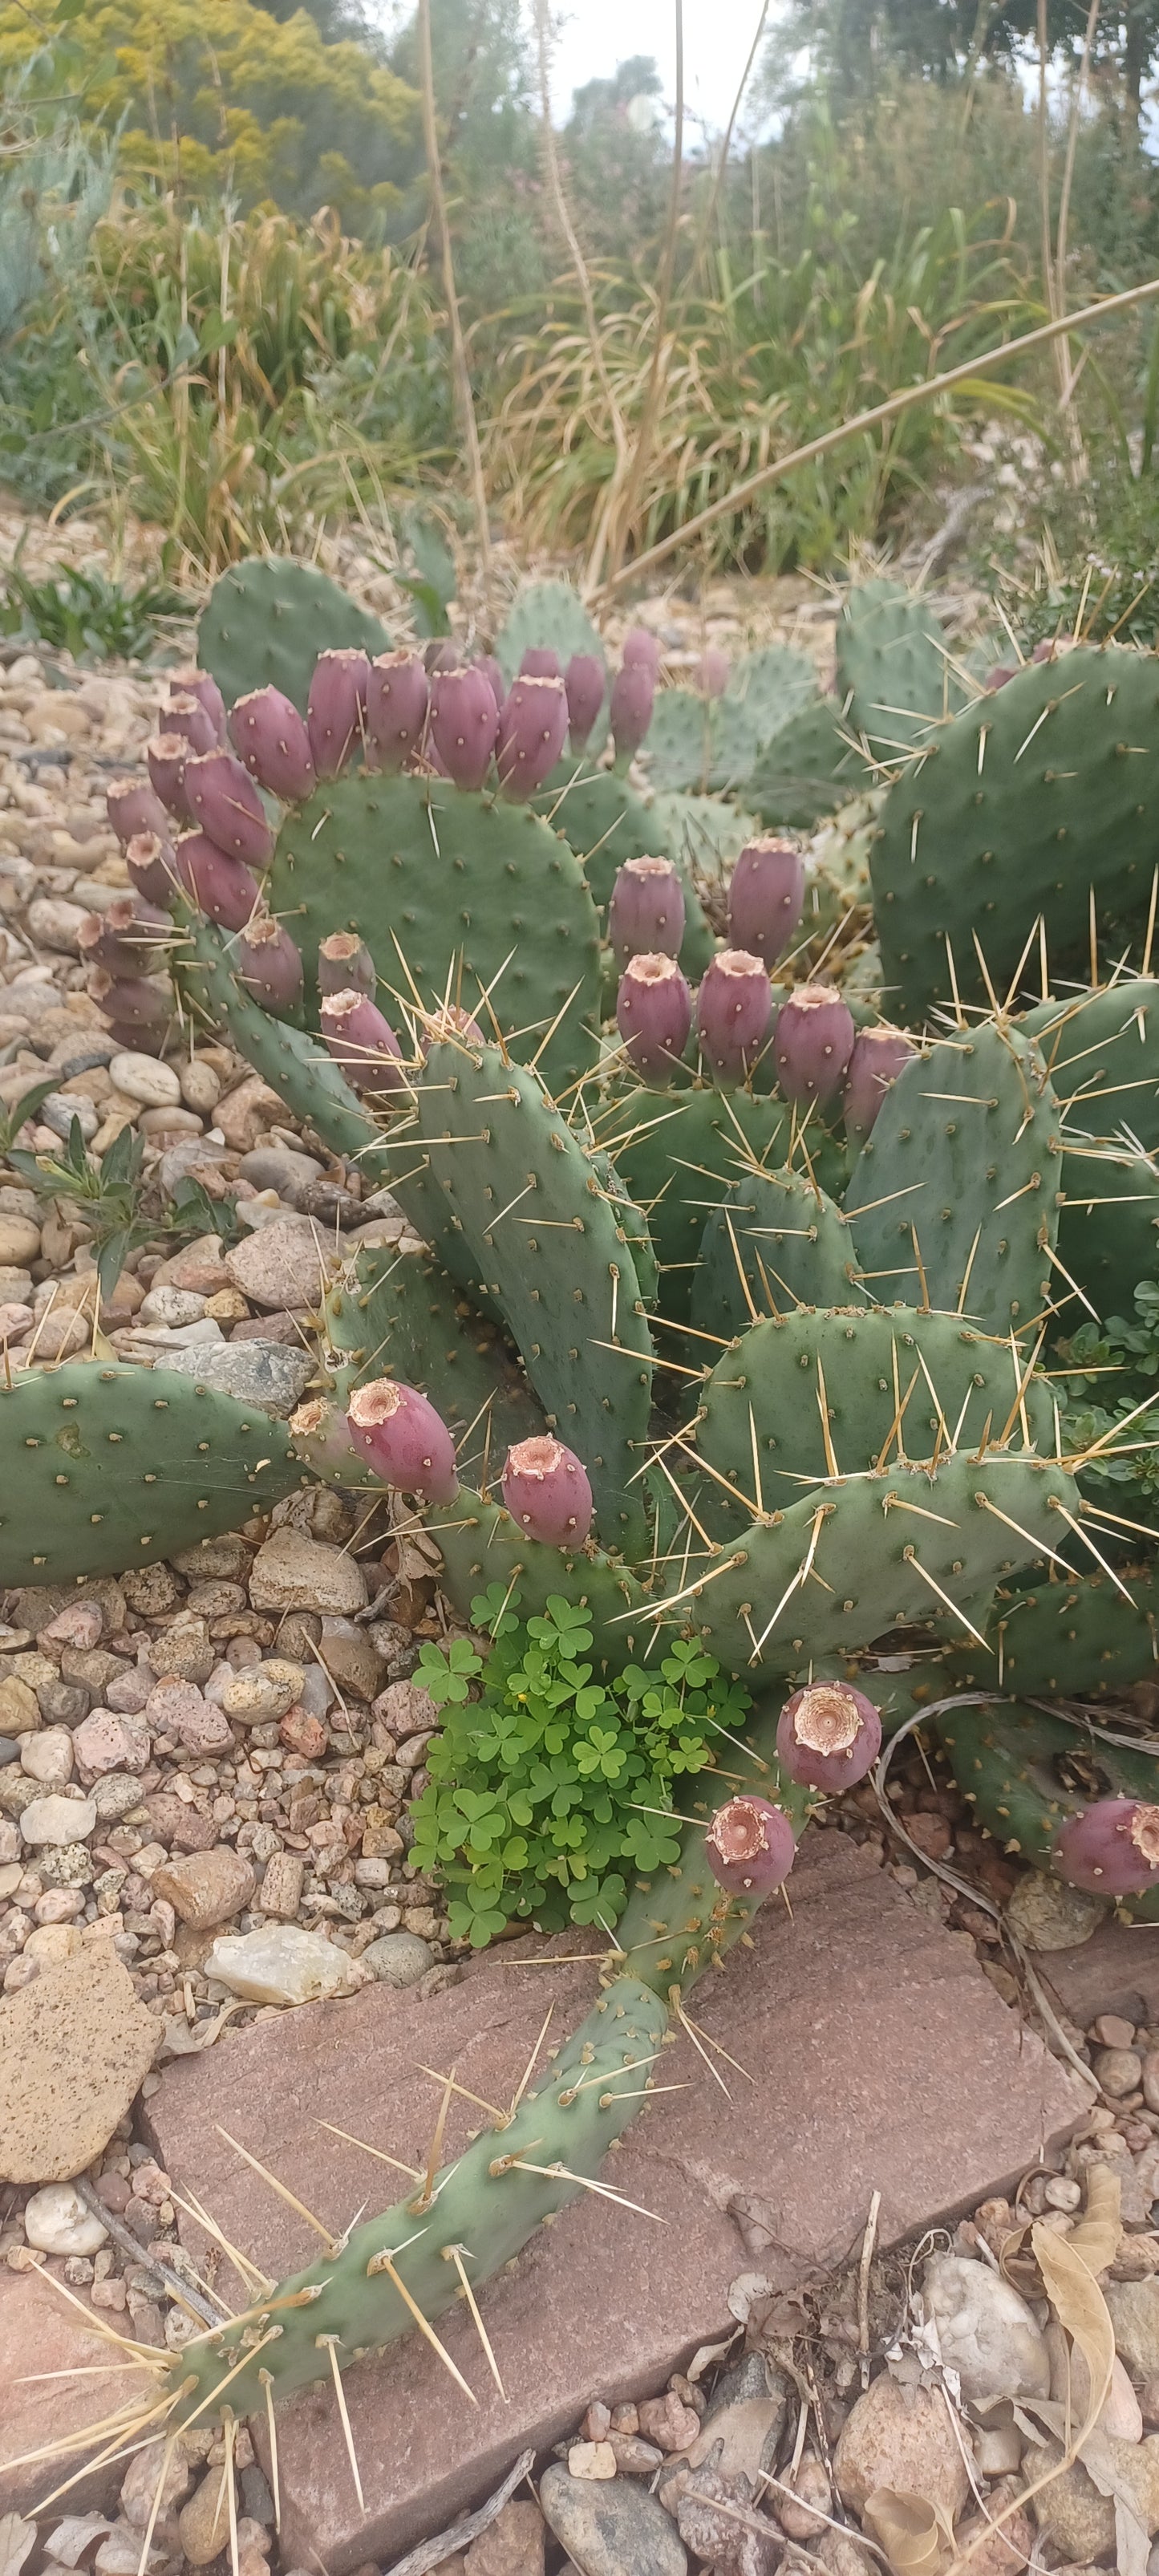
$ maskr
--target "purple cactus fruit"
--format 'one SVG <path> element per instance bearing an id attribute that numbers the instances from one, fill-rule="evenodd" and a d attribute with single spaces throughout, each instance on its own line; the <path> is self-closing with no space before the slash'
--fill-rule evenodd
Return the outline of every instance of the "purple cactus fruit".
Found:
<path id="1" fill-rule="evenodd" d="M 553 649 L 546 647 L 528 647 L 522 657 L 519 667 L 519 677 L 559 679 L 563 677 L 562 666 L 558 655 Z"/>
<path id="2" fill-rule="evenodd" d="M 207 710 L 197 697 L 176 695 L 158 712 L 166 733 L 180 735 L 192 753 L 199 754 L 215 749 L 218 740 L 216 728 Z"/>
<path id="3" fill-rule="evenodd" d="M 118 898 L 103 911 L 87 915 L 78 930 L 78 950 L 83 963 L 108 968 L 111 972 L 132 977 L 164 962 L 159 951 L 173 937 L 173 924 L 169 914 L 134 894 Z"/>
<path id="4" fill-rule="evenodd" d="M 321 996 L 358 991 L 373 997 L 377 983 L 376 971 L 369 950 L 357 935 L 352 933 L 334 933 L 320 943 L 318 958 L 318 985 Z"/>
<path id="5" fill-rule="evenodd" d="M 257 880 L 243 862 L 227 855 L 201 832 L 180 838 L 173 853 L 173 868 L 179 885 L 198 910 L 230 933 L 245 929 L 261 906 L 261 891 Z"/>
<path id="6" fill-rule="evenodd" d="M 621 654 L 623 668 L 638 668 L 646 670 L 655 681 L 660 669 L 661 656 L 659 643 L 649 630 L 642 627 L 629 629 L 624 638 Z"/>
<path id="7" fill-rule="evenodd" d="M 502 708 L 507 692 L 501 667 L 495 656 L 490 654 L 481 654 L 475 657 L 474 666 L 486 676 L 490 684 L 495 701 L 497 712 Z"/>
<path id="8" fill-rule="evenodd" d="M 569 661 L 564 678 L 568 705 L 571 749 L 578 754 L 584 750 L 602 709 L 606 685 L 606 672 L 602 661 L 598 655 L 577 654 Z"/>
<path id="9" fill-rule="evenodd" d="M 294 1010 L 301 998 L 304 980 L 301 956 L 288 932 L 269 915 L 260 913 L 234 941 L 234 963 L 238 980 L 275 1016 Z"/>
<path id="10" fill-rule="evenodd" d="M 478 667 L 438 671 L 431 680 L 428 738 L 444 774 L 460 789 L 477 790 L 483 783 L 492 756 L 499 720 L 489 679 Z"/>
<path id="11" fill-rule="evenodd" d="M 484 1035 L 477 1022 L 463 1006 L 443 1004 L 429 1014 L 419 1031 L 419 1046 L 424 1058 L 436 1043 L 451 1042 L 466 1046 L 485 1045 Z"/>
<path id="12" fill-rule="evenodd" d="M 163 734 L 153 737 L 146 745 L 146 761 L 153 790 L 168 815 L 184 820 L 189 819 L 190 811 L 183 780 L 190 747 L 180 735 Z"/>
<path id="13" fill-rule="evenodd" d="M 984 692 L 995 693 L 1017 676 L 1017 666 L 1007 666 L 999 665 L 993 667 L 987 675 L 984 684 Z"/>
<path id="14" fill-rule="evenodd" d="M 701 656 L 694 674 L 694 687 L 707 698 L 721 698 L 727 690 L 731 669 L 729 656 L 722 648 L 709 645 Z"/>
<path id="15" fill-rule="evenodd" d="M 125 864 L 135 890 L 147 903 L 170 904 L 176 887 L 173 846 L 170 839 L 149 831 L 143 831 L 130 839 L 125 851 Z"/>
<path id="16" fill-rule="evenodd" d="M 236 752 L 258 784 L 280 799 L 291 803 L 310 795 L 317 780 L 306 723 L 291 699 L 273 685 L 240 696 L 229 715 L 229 733 Z"/>
<path id="17" fill-rule="evenodd" d="M 720 951 L 709 964 L 700 985 L 697 1002 L 697 1022 L 701 1048 L 715 1079 L 732 1082 L 746 1080 L 767 1040 L 772 1013 L 772 996 L 768 970 L 761 958 L 734 948 Z"/>
<path id="18" fill-rule="evenodd" d="M 369 657 L 358 647 L 341 647 L 324 650 L 317 658 L 308 690 L 307 731 L 317 777 L 322 780 L 335 778 L 365 739 L 370 667 Z"/>
<path id="19" fill-rule="evenodd" d="M 118 779 L 107 789 L 106 806 L 109 822 L 123 847 L 140 834 L 156 834 L 163 840 L 169 836 L 170 813 L 152 786 L 138 780 Z"/>
<path id="20" fill-rule="evenodd" d="M 399 771 L 421 745 L 429 701 L 429 682 L 422 661 L 418 656 L 406 649 L 382 654 L 370 666 L 367 688 L 366 721 L 377 767 L 388 772 Z"/>
<path id="21" fill-rule="evenodd" d="M 449 1429 L 424 1394 L 402 1383 L 384 1379 L 361 1386 L 351 1395 L 348 1418 L 354 1444 L 376 1473 L 389 1486 L 439 1504 L 451 1504 L 458 1490 L 454 1445 Z"/>
<path id="22" fill-rule="evenodd" d="M 731 1797 L 715 1814 L 705 1835 L 705 1852 L 712 1875 L 730 1894 L 762 1897 L 782 1884 L 794 1864 L 796 1843 L 791 1825 L 783 1810 L 758 1795 L 744 1794 Z"/>
<path id="23" fill-rule="evenodd" d="M 610 706 L 610 721 L 617 763 L 623 766 L 633 757 L 645 740 L 652 717 L 655 689 L 654 673 L 643 663 L 626 664 L 613 682 Z"/>
<path id="24" fill-rule="evenodd" d="M 654 953 L 631 958 L 621 979 L 617 999 L 617 1024 L 628 1055 L 636 1070 L 650 1083 L 663 1084 L 670 1080 L 687 1044 L 692 1023 L 692 1001 L 689 987 L 674 958 Z"/>
<path id="25" fill-rule="evenodd" d="M 422 657 L 425 670 L 431 676 L 458 670 L 462 665 L 462 656 L 458 647 L 451 639 L 431 639 L 424 645 Z"/>
<path id="26" fill-rule="evenodd" d="M 225 702 L 219 687 L 210 673 L 194 669 L 186 669 L 168 674 L 168 685 L 171 698 L 179 695 L 192 697 L 198 700 L 211 718 L 214 728 L 214 742 L 224 743 L 226 726 Z"/>
<path id="27" fill-rule="evenodd" d="M 782 1007 L 777 1020 L 774 1043 L 774 1054 L 780 1088 L 787 1099 L 797 1102 L 826 1102 L 840 1089 L 845 1077 L 854 1045 L 855 1027 L 847 1005 L 832 988 L 805 984 L 794 990 Z"/>
<path id="28" fill-rule="evenodd" d="M 113 1027 L 134 1032 L 161 1028 L 173 1017 L 173 993 L 169 978 L 154 981 L 115 974 L 105 967 L 98 966 L 90 971 L 87 989 Z"/>
<path id="29" fill-rule="evenodd" d="M 1141 1894 L 1159 1885 L 1159 1806 L 1125 1798 L 1099 1799 L 1064 1825 L 1055 1842 L 1054 1859 L 1061 1876 L 1074 1886 L 1111 1897 Z"/>
<path id="30" fill-rule="evenodd" d="M 850 1139 L 862 1145 L 872 1129 L 887 1090 L 917 1050 L 907 1033 L 884 1024 L 861 1030 L 855 1039 L 845 1080 L 843 1102 L 846 1129 Z"/>
<path id="31" fill-rule="evenodd" d="M 527 799 L 541 787 L 563 752 L 568 730 L 568 709 L 562 677 L 528 675 L 516 678 L 500 712 L 496 745 L 496 762 L 502 794 L 512 802 Z"/>
<path id="32" fill-rule="evenodd" d="M 737 858 L 729 887 L 728 910 L 730 938 L 736 945 L 762 957 L 770 970 L 793 936 L 804 908 L 805 874 L 803 857 L 788 844 L 772 838 L 762 838 L 746 846 Z"/>
<path id="33" fill-rule="evenodd" d="M 794 1782 L 828 1793 L 838 1793 L 861 1780 L 878 1757 L 883 1733 L 878 1709 L 866 1695 L 843 1683 L 816 1683 L 796 1691 L 782 1708 L 777 1731 L 777 1755 L 783 1769 Z"/>
<path id="34" fill-rule="evenodd" d="M 589 1532 L 593 1510 L 592 1490 L 586 1470 L 577 1456 L 550 1434 L 528 1438 L 509 1449 L 501 1478 L 505 1508 L 522 1531 L 545 1545 L 564 1548 L 581 1546 Z"/>
<path id="35" fill-rule="evenodd" d="M 608 921 L 609 937 L 617 965 L 622 971 L 630 958 L 646 953 L 678 957 L 685 928 L 685 898 L 679 876 L 669 859 L 644 855 L 624 862 L 618 869 L 609 904 Z"/>
<path id="36" fill-rule="evenodd" d="M 183 786 L 192 817 L 219 849 L 251 866 L 264 870 L 272 859 L 275 839 L 258 788 L 241 761 L 230 752 L 220 749 L 187 761 Z"/>
<path id="37" fill-rule="evenodd" d="M 401 1050 L 392 1028 L 369 995 L 354 988 L 326 996 L 321 1003 L 320 1031 L 328 1051 L 359 1092 L 379 1095 L 407 1088 L 406 1076 L 401 1066 Z"/>

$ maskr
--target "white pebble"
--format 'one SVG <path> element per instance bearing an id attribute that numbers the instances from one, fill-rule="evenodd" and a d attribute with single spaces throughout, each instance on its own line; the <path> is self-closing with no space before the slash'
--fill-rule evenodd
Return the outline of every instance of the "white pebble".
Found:
<path id="1" fill-rule="evenodd" d="M 95 2253 L 106 2241 L 108 2232 L 102 2222 L 89 2211 L 71 2182 L 49 2184 L 32 2195 L 24 2212 L 25 2233 L 29 2244 L 50 2254 L 83 2256 Z"/>
<path id="2" fill-rule="evenodd" d="M 18 1823 L 25 1844 L 48 1844 L 62 1846 L 83 1842 L 94 1832 L 98 1819 L 97 1808 L 90 1799 L 71 1799 L 63 1795 L 50 1795 L 33 1801 L 24 1809 Z"/>
<path id="3" fill-rule="evenodd" d="M 134 1101 L 146 1107 L 178 1105 L 181 1095 L 180 1078 L 171 1066 L 151 1056 L 127 1051 L 114 1056 L 109 1067 L 110 1077 L 115 1089 Z"/>

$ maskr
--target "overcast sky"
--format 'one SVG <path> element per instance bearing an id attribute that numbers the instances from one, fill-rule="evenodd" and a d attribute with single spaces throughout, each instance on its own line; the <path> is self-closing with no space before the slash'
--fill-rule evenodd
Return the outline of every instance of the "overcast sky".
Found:
<path id="1" fill-rule="evenodd" d="M 558 121 L 566 115 L 573 90 L 592 77 L 613 73 L 618 61 L 636 53 L 655 56 L 669 101 L 673 95 L 675 74 L 674 0 L 596 0 L 559 0 L 560 35 L 553 67 L 553 107 Z M 725 126 L 759 19 L 761 0 L 683 0 L 686 98 L 688 109 L 718 132 Z"/>

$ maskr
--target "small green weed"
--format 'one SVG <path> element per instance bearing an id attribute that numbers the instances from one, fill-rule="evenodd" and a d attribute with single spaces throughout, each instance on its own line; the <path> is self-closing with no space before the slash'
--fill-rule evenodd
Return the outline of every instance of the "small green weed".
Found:
<path id="1" fill-rule="evenodd" d="M 552 1595 L 545 1616 L 522 1621 L 498 1584 L 472 1604 L 472 1620 L 494 1638 L 486 1661 L 464 1640 L 422 1648 L 416 1679 L 445 1713 L 427 1758 L 431 1781 L 414 1808 L 414 1860 L 440 1876 L 448 1889 L 451 1932 L 481 1948 L 512 1920 L 533 1921 L 546 1932 L 572 1921 L 611 1927 L 624 1907 L 631 1877 L 677 1860 L 681 1819 L 673 1813 L 673 1783 L 712 1767 L 720 1734 L 742 1728 L 751 1704 L 747 1692 L 723 1678 L 717 1662 L 694 1645 L 677 1640 L 655 1670 L 634 1665 L 605 1680 L 589 1658 L 594 1635 L 585 1609 Z M 469 1695 L 482 1676 L 479 1698 Z"/>
<path id="2" fill-rule="evenodd" d="M 187 1178 L 179 1181 L 171 1198 L 154 1214 L 143 1206 L 142 1175 L 144 1140 L 129 1127 L 124 1128 L 98 1163 L 88 1155 L 78 1118 L 73 1119 L 68 1140 L 59 1155 L 10 1149 L 6 1159 L 32 1189 L 45 1198 L 70 1200 L 91 1228 L 101 1296 L 109 1297 L 131 1251 L 161 1238 L 180 1240 L 212 1232 L 232 1240 L 236 1224 L 233 1202 L 214 1202 L 200 1183 Z M 40 1089 L 21 1102 L 13 1115 L 33 1116 L 46 1090 Z"/>
<path id="3" fill-rule="evenodd" d="M 1118 1453 L 1093 1459 L 1081 1472 L 1082 1484 L 1127 1486 L 1139 1500 L 1159 1496 L 1159 1443 L 1155 1439 L 1153 1414 L 1138 1407 L 1159 1405 L 1159 1283 L 1143 1282 L 1135 1288 L 1136 1323 L 1112 1316 L 1099 1325 L 1089 1320 L 1058 1345 L 1058 1360 L 1069 1397 L 1061 1422 L 1069 1451 L 1086 1450 L 1132 1418 Z M 1113 1382 L 1114 1404 L 1109 1409 L 1103 1400 L 1111 1390 L 1109 1372 L 1116 1372 Z"/>
<path id="4" fill-rule="evenodd" d="M 99 661 L 113 656 L 138 662 L 153 650 L 162 621 L 190 614 L 190 601 L 167 583 L 146 582 L 131 591 L 97 571 L 62 569 L 37 584 L 14 567 L 5 574 L 5 596 L 0 608 L 0 634 L 25 636 L 71 653 L 77 661 Z"/>

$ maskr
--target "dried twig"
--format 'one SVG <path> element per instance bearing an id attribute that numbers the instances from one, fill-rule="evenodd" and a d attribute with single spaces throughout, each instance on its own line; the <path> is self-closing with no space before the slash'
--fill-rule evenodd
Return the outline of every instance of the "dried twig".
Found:
<path id="1" fill-rule="evenodd" d="M 534 2450 L 525 2450 L 519 2457 L 505 2479 L 489 2500 L 474 2512 L 460 2518 L 444 2531 L 421 2543 L 388 2571 L 388 2576 L 427 2576 L 447 2557 L 467 2549 L 493 2522 L 520 2482 L 531 2471 L 535 2456 Z"/>

